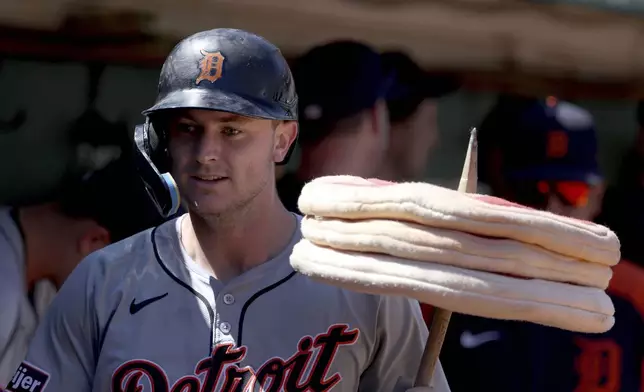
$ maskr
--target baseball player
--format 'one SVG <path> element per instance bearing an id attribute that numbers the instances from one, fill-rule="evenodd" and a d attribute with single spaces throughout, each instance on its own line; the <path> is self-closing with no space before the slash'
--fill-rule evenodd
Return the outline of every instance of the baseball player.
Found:
<path id="1" fill-rule="evenodd" d="M 389 140 L 389 124 L 386 97 L 394 82 L 393 73 L 384 71 L 380 55 L 369 46 L 359 42 L 348 40 L 338 40 L 314 47 L 298 59 L 294 64 L 293 71 L 299 99 L 301 131 L 298 140 L 302 152 L 299 166 L 295 172 L 284 175 L 278 183 L 278 194 L 289 211 L 299 212 L 297 204 L 302 188 L 307 181 L 324 175 L 345 174 L 374 178 L 382 165 Z"/>
<path id="2" fill-rule="evenodd" d="M 63 286 L 37 332 L 27 356 L 8 385 L 8 391 L 125 391 L 129 392 L 250 391 L 367 391 L 398 392 L 411 388 L 427 335 L 418 305 L 408 299 L 361 294 L 314 282 L 292 270 L 288 258 L 293 246 L 300 238 L 299 217 L 287 211 L 278 199 L 275 187 L 275 164 L 286 160 L 297 133 L 297 97 L 289 67 L 278 49 L 263 38 L 241 30 L 217 29 L 194 34 L 180 42 L 169 55 L 161 71 L 157 102 L 145 112 L 148 121 L 136 129 L 135 137 L 141 160 L 141 174 L 150 193 L 163 215 L 173 215 L 178 203 L 175 180 L 188 213 L 95 253 L 80 264 Z M 435 391 L 449 391 L 441 367 L 436 372 Z"/>
<path id="3" fill-rule="evenodd" d="M 438 117 L 438 100 L 454 92 L 460 87 L 457 80 L 448 75 L 429 74 L 421 69 L 409 56 L 402 52 L 393 51 L 382 53 L 382 61 L 386 70 L 396 75 L 396 82 L 387 97 L 387 104 L 391 125 L 391 129 L 386 157 L 379 178 L 394 181 L 417 181 L 423 177 L 426 172 L 431 152 L 439 142 Z"/>
<path id="4" fill-rule="evenodd" d="M 615 307 L 615 324 L 609 332 L 598 334 L 583 334 L 529 323 L 495 320 L 455 314 L 452 318 L 441 356 L 448 374 L 458 374 L 464 366 L 470 369 L 466 378 L 453 379 L 453 390 L 469 392 L 481 385 L 488 385 L 492 391 L 577 392 L 634 392 L 642 390 L 642 366 L 644 358 L 644 331 L 641 283 L 644 279 L 642 267 L 623 259 L 613 270 L 613 275 L 607 290 Z M 568 102 L 550 99 L 520 99 L 513 102 L 502 102 L 496 110 L 505 109 L 500 113 L 491 112 L 480 128 L 480 139 L 485 147 L 486 158 L 486 181 L 496 172 L 498 176 L 493 183 L 494 195 L 535 208 L 585 220 L 594 220 L 599 202 L 596 193 L 601 190 L 601 175 L 597 158 L 597 138 L 591 113 Z"/>
<path id="5" fill-rule="evenodd" d="M 644 248 L 642 244 L 644 237 L 644 209 L 638 207 L 644 203 L 644 156 L 644 101 L 638 101 L 636 109 L 636 117 L 637 131 L 632 144 L 624 154 L 617 170 L 615 182 L 607 188 L 598 222 L 608 226 L 618 235 L 621 245 L 621 252 L 623 256 L 644 267 Z"/>
<path id="6" fill-rule="evenodd" d="M 0 208 L 0 311 L 0 386 L 6 386 L 12 378 L 16 368 L 25 357 L 29 343 L 37 326 L 58 288 L 83 258 L 94 251 L 148 227 L 141 214 L 146 205 L 152 208 L 142 189 L 138 200 L 127 186 L 126 169 L 131 163 L 120 160 L 111 163 L 87 177 L 75 178 L 71 181 L 65 181 L 60 193 L 51 197 L 50 201 L 26 205 Z M 132 175 L 135 184 L 140 187 L 139 179 Z"/>

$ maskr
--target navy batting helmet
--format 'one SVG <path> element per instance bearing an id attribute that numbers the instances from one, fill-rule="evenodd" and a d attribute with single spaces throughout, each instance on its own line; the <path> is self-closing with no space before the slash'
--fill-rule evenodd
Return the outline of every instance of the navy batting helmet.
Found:
<path id="1" fill-rule="evenodd" d="M 135 127 L 135 141 L 140 161 L 141 176 L 151 197 L 164 218 L 173 215 L 179 207 L 179 194 L 175 183 L 170 174 L 167 136 L 161 127 L 154 128 L 156 115 L 168 110 L 184 108 L 216 110 L 253 118 L 297 121 L 298 101 L 292 75 L 287 63 L 278 48 L 260 36 L 242 30 L 222 28 L 197 33 L 179 42 L 168 56 L 162 68 L 158 86 L 158 94 L 154 106 L 142 112 L 146 117 L 146 123 Z M 292 152 L 292 148 L 280 164 L 286 164 Z"/>

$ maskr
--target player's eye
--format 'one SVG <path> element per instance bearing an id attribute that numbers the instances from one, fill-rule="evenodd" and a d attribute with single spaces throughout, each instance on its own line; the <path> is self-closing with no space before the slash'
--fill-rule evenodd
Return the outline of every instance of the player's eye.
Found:
<path id="1" fill-rule="evenodd" d="M 190 123 L 181 122 L 177 124 L 176 124 L 175 128 L 177 132 L 184 133 L 193 133 L 197 131 L 197 127 L 194 125 Z"/>
<path id="2" fill-rule="evenodd" d="M 197 132 L 199 127 L 193 122 L 180 119 L 171 123 L 170 122 L 169 130 L 171 133 L 180 134 L 192 134 Z"/>
<path id="3" fill-rule="evenodd" d="M 238 129 L 231 127 L 225 127 L 222 129 L 222 133 L 227 136 L 233 136 L 237 135 L 242 132 Z"/>

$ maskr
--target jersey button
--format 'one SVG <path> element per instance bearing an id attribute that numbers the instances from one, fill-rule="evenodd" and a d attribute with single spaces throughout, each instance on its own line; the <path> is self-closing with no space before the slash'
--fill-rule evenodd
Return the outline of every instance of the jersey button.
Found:
<path id="1" fill-rule="evenodd" d="M 231 327 L 230 323 L 226 322 L 222 322 L 220 325 L 220 329 L 224 334 L 228 334 L 230 332 L 231 328 Z"/>
<path id="2" fill-rule="evenodd" d="M 235 301 L 235 297 L 231 294 L 225 294 L 223 297 L 223 302 L 227 305 L 232 305 Z"/>

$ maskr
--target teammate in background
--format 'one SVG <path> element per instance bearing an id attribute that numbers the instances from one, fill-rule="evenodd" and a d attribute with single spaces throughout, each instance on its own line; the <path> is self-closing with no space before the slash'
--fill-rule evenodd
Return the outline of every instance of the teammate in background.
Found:
<path id="1" fill-rule="evenodd" d="M 59 287 L 81 260 L 90 253 L 148 227 L 147 222 L 142 215 L 146 205 L 152 206 L 145 196 L 140 180 L 134 176 L 127 177 L 131 171 L 129 162 L 119 160 L 112 163 L 88 177 L 65 181 L 59 192 L 46 202 L 21 206 L 0 208 L 0 296 L 2 304 L 0 308 L 0 387 L 8 385 L 16 368 L 25 357 L 29 343 L 40 320 Z"/>
<path id="2" fill-rule="evenodd" d="M 446 75 L 432 75 L 424 71 L 408 56 L 400 52 L 387 52 L 382 55 L 385 70 L 396 75 L 396 82 L 388 96 L 387 102 L 391 125 L 388 150 L 378 178 L 391 181 L 420 181 L 426 171 L 431 152 L 439 142 L 439 135 L 437 117 L 438 99 L 457 90 L 459 86 L 456 80 Z M 429 327 L 434 309 L 430 306 L 423 303 L 422 307 L 424 319 Z"/>
<path id="3" fill-rule="evenodd" d="M 641 282 L 644 274 L 641 269 L 624 259 L 613 270 L 614 274 L 607 291 L 616 307 L 616 324 L 609 332 L 602 334 L 581 334 L 535 324 L 495 320 L 461 315 L 453 315 L 441 356 L 448 376 L 452 375 L 451 388 L 456 391 L 488 390 L 492 391 L 553 392 L 640 391 L 642 387 L 641 371 L 644 357 L 644 330 Z M 600 202 L 597 187 L 601 190 L 601 178 L 597 160 L 597 143 L 593 120 L 589 112 L 569 103 L 549 98 L 544 100 L 530 99 L 499 105 L 503 112 L 492 114 L 479 130 L 481 161 L 485 161 L 486 179 L 497 186 L 492 188 L 495 195 L 525 205 L 584 220 L 593 220 L 598 212 Z M 467 377 L 457 377 L 464 367 L 469 369 Z M 485 155 L 495 150 L 499 155 Z M 492 180 L 488 174 L 497 173 Z"/>
<path id="4" fill-rule="evenodd" d="M 644 205 L 644 101 L 640 101 L 637 106 L 636 117 L 638 128 L 635 140 L 622 159 L 615 184 L 607 189 L 598 223 L 609 226 L 617 235 L 621 243 L 621 251 L 623 257 L 644 267 L 644 216 L 644 209 L 640 206 Z"/>
<path id="5" fill-rule="evenodd" d="M 411 388 L 428 333 L 416 303 L 404 298 L 361 294 L 314 282 L 292 270 L 288 259 L 293 246 L 300 238 L 300 217 L 286 210 L 277 196 L 275 185 L 275 164 L 287 158 L 298 131 L 297 97 L 289 67 L 277 48 L 254 34 L 234 29 L 215 29 L 190 36 L 175 46 L 162 68 L 156 104 L 144 112 L 150 122 L 137 128 L 135 139 L 140 152 L 144 180 L 163 215 L 171 215 L 177 208 L 173 181 L 165 169 L 170 169 L 189 213 L 92 254 L 77 267 L 63 286 L 37 332 L 28 355 L 9 384 L 8 391 L 176 391 L 212 391 L 281 390 L 399 392 Z M 450 391 L 439 365 L 436 374 L 436 392 Z"/>
<path id="6" fill-rule="evenodd" d="M 387 74 L 383 67 L 380 55 L 366 45 L 352 41 L 335 41 L 312 49 L 295 62 L 293 73 L 299 97 L 300 121 L 301 132 L 298 139 L 301 151 L 301 160 L 296 173 L 286 173 L 278 183 L 279 196 L 288 210 L 299 213 L 297 203 L 303 184 L 319 176 L 340 174 L 375 177 L 381 169 L 389 141 L 389 118 L 386 101 L 386 97 L 394 82 L 393 73 Z"/>
<path id="7" fill-rule="evenodd" d="M 391 130 L 389 140 L 389 146 L 384 164 L 379 178 L 394 181 L 421 181 L 427 169 L 428 162 L 431 152 L 439 142 L 438 119 L 438 99 L 457 90 L 459 86 L 456 80 L 447 75 L 433 75 L 424 71 L 408 56 L 401 52 L 387 52 L 382 55 L 385 70 L 396 74 L 396 83 L 388 96 L 387 103 L 391 125 Z"/>

